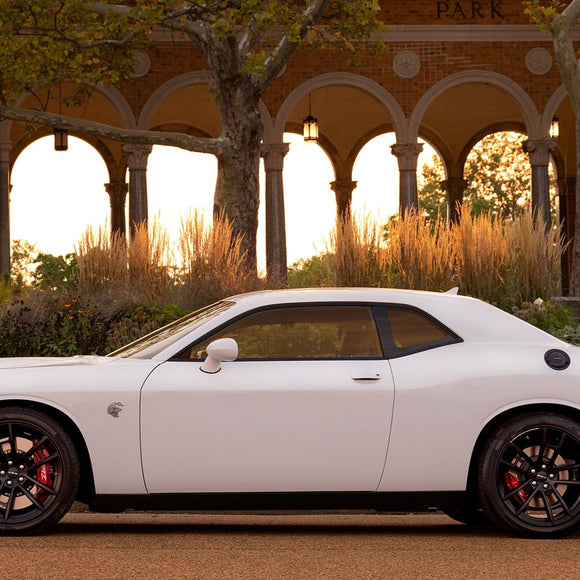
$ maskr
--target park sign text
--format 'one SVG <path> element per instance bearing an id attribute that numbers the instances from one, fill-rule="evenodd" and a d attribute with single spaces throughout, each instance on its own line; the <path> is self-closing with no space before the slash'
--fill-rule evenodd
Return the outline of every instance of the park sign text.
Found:
<path id="1" fill-rule="evenodd" d="M 463 20 L 504 19 L 505 17 L 502 11 L 503 0 L 493 0 L 485 2 L 481 1 L 460 2 L 438 1 L 436 4 L 436 19 Z"/>

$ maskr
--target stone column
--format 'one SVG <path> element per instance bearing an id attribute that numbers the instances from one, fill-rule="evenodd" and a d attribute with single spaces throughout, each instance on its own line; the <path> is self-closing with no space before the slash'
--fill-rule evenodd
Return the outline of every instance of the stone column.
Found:
<path id="1" fill-rule="evenodd" d="M 448 206 L 448 224 L 456 224 L 459 220 L 459 214 L 465 191 L 467 189 L 468 183 L 464 178 L 450 178 L 441 182 L 441 185 L 447 196 Z"/>
<path id="2" fill-rule="evenodd" d="M 402 213 L 407 210 L 414 209 L 418 209 L 417 169 L 417 165 L 418 157 L 423 148 L 423 144 L 413 143 L 405 143 L 401 144 L 397 143 L 391 146 L 392 154 L 396 156 L 398 161 L 400 176 L 400 212 Z"/>
<path id="3" fill-rule="evenodd" d="M 289 143 L 262 143 L 261 154 L 264 160 L 265 174 L 265 200 L 266 262 L 268 283 L 270 287 L 284 287 L 287 283 L 287 256 L 285 222 L 283 177 L 283 168 L 284 158 L 289 149 Z"/>
<path id="4" fill-rule="evenodd" d="M 110 198 L 111 216 L 111 234 L 117 234 L 123 238 L 126 236 L 126 231 L 125 210 L 126 200 L 129 184 L 122 182 L 114 182 L 110 183 L 106 183 L 105 188 Z"/>
<path id="5" fill-rule="evenodd" d="M 550 227 L 551 220 L 550 215 L 549 181 L 548 170 L 548 166 L 550 158 L 550 152 L 555 148 L 556 144 L 554 139 L 529 139 L 523 143 L 523 149 L 529 156 L 531 165 L 532 189 L 532 210 L 535 217 L 542 220 L 546 228 Z"/>
<path id="6" fill-rule="evenodd" d="M 0 142 L 0 274 L 10 273 L 11 245 L 9 199 L 11 187 L 10 182 L 10 156 L 11 142 Z"/>
<path id="7" fill-rule="evenodd" d="M 331 189 L 335 193 L 337 208 L 337 219 L 340 221 L 348 221 L 351 216 L 352 194 L 357 185 L 357 181 L 355 181 L 344 179 L 340 179 L 330 183 Z"/>
<path id="8" fill-rule="evenodd" d="M 148 217 L 147 194 L 147 166 L 148 158 L 152 150 L 152 146 L 148 145 L 144 145 L 122 144 L 122 150 L 126 158 L 129 171 L 129 224 L 131 235 L 133 235 L 136 225 L 147 223 Z"/>

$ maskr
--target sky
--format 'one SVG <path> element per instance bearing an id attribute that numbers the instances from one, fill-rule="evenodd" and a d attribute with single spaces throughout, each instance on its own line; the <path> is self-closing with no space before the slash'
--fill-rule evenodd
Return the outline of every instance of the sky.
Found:
<path id="1" fill-rule="evenodd" d="M 34 244 L 38 251 L 59 255 L 71 252 L 87 227 L 108 226 L 110 212 L 109 199 L 102 184 L 109 181 L 105 165 L 99 154 L 88 143 L 73 137 L 69 137 L 69 149 L 65 152 L 53 151 L 53 137 L 45 137 L 34 142 L 24 150 L 15 163 L 11 177 L 11 240 L 25 240 Z M 322 149 L 314 143 L 305 143 L 300 135 L 285 134 L 285 141 L 291 144 L 284 162 L 284 181 L 288 263 L 325 251 L 330 232 L 334 226 L 336 207 L 333 193 L 328 185 L 334 178 L 331 163 Z M 188 152 L 175 148 L 155 146 L 149 158 L 148 169 L 149 219 L 156 217 L 169 232 L 172 242 L 177 238 L 181 216 L 193 209 L 201 209 L 206 216 L 211 216 L 217 164 L 213 156 Z M 398 179 L 397 160 L 389 151 L 395 135 L 390 134 L 377 137 L 368 143 L 359 154 L 353 170 L 353 179 L 358 182 L 353 194 L 353 212 L 370 212 L 374 218 L 382 220 L 398 211 Z M 265 261 L 263 190 L 260 206 L 258 258 L 261 269 Z M 433 151 L 429 149 L 420 155 L 419 167 L 430 159 Z"/>

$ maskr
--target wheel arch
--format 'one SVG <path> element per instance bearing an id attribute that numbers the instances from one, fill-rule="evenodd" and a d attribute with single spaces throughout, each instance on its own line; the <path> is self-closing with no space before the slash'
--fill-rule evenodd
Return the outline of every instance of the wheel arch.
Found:
<path id="1" fill-rule="evenodd" d="M 77 498 L 76 500 L 90 505 L 94 496 L 94 480 L 91 460 L 87 445 L 83 436 L 80 430 L 74 421 L 62 411 L 48 404 L 36 401 L 24 399 L 6 399 L 0 401 L 0 409 L 11 407 L 18 407 L 36 410 L 48 416 L 62 426 L 70 436 L 74 444 L 77 451 L 81 469 L 81 476 Z"/>
<path id="2" fill-rule="evenodd" d="M 482 430 L 475 444 L 470 461 L 466 491 L 466 502 L 470 503 L 478 501 L 477 476 L 479 460 L 484 446 L 490 433 L 506 422 L 517 417 L 532 413 L 543 412 L 557 413 L 563 416 L 576 421 L 580 424 L 580 410 L 563 404 L 553 403 L 534 403 L 508 409 L 492 418 Z"/>

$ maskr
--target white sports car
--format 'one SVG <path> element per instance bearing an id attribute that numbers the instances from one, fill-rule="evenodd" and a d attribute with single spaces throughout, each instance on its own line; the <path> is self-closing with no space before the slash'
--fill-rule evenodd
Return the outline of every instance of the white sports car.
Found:
<path id="1" fill-rule="evenodd" d="M 580 351 L 484 302 L 454 295 L 384 289 L 314 289 L 251 293 L 227 299 L 194 313 L 105 357 L 0 359 L 0 531 L 7 534 L 35 533 L 57 523 L 76 498 L 97 512 L 131 509 L 202 510 L 330 510 L 419 511 L 439 509 L 466 523 L 490 519 L 526 536 L 558 537 L 575 531 L 580 523 Z"/>

